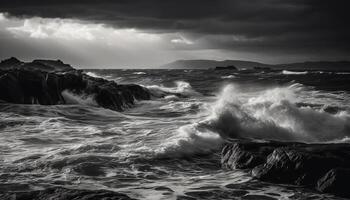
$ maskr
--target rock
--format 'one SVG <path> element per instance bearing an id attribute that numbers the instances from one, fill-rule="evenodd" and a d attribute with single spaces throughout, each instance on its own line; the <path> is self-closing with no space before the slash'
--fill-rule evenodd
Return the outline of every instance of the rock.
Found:
<path id="1" fill-rule="evenodd" d="M 78 96 L 89 96 L 93 97 L 97 104 L 102 107 L 118 111 L 131 107 L 135 102 L 135 100 L 147 100 L 151 98 L 150 92 L 145 88 L 138 85 L 131 84 L 127 85 L 119 85 L 113 81 L 109 81 L 101 78 L 97 78 L 86 75 L 79 70 L 75 70 L 69 65 L 65 64 L 61 61 L 40 60 L 36 60 L 31 63 L 23 64 L 19 68 L 15 67 L 4 70 L 0 70 L 0 90 L 1 88 L 0 100 L 11 103 L 28 104 L 54 105 L 67 103 L 62 94 L 63 91 L 68 91 Z M 3 63 L 17 63 L 13 58 L 9 61 L 3 61 Z"/>
<path id="2" fill-rule="evenodd" d="M 11 57 L 11 58 L 3 60 L 0 63 L 0 69 L 7 69 L 20 67 L 23 63 L 24 62 L 22 62 L 16 58 L 15 57 Z"/>
<path id="3" fill-rule="evenodd" d="M 318 180 L 317 185 L 317 190 L 323 192 L 337 194 L 335 195 L 346 197 L 350 197 L 349 183 L 350 177 L 350 169 L 348 168 L 335 168 L 337 169 L 332 169 L 326 173 L 323 177 Z"/>
<path id="4" fill-rule="evenodd" d="M 61 71 L 69 71 L 74 70 L 74 69 L 71 65 L 63 63 L 61 60 L 35 60 L 32 62 L 33 66 L 33 67 L 40 66 L 45 66 L 45 68 L 49 70 L 46 71 L 54 71 L 58 72 Z M 39 70 L 43 70 L 41 69 L 39 68 Z"/>
<path id="5" fill-rule="evenodd" d="M 350 163 L 350 144 L 311 144 L 284 142 L 257 142 L 239 141 L 225 145 L 222 154 L 221 160 L 223 167 L 231 169 L 249 169 L 253 177 L 268 182 L 288 184 L 309 187 L 313 188 L 316 187 L 321 191 L 336 193 L 335 191 L 342 191 L 342 184 L 338 184 L 341 182 L 346 185 L 350 184 L 350 179 L 333 178 L 340 174 L 344 174 L 344 177 L 349 177 Z M 326 185 L 332 185 L 336 189 L 322 189 L 329 187 Z M 341 168 L 343 169 L 334 172 L 329 170 Z"/>
<path id="6" fill-rule="evenodd" d="M 226 168 L 233 169 L 250 169 L 258 165 L 262 164 L 266 161 L 266 157 L 274 150 L 274 148 L 278 147 L 282 145 L 282 143 L 273 142 L 265 143 L 255 143 L 242 141 L 238 143 L 227 144 L 224 148 L 223 147 L 221 161 L 222 165 Z"/>
<path id="7" fill-rule="evenodd" d="M 348 153 L 350 149 L 350 145 L 332 144 L 298 144 L 300 145 L 276 148 L 267 158 L 266 163 L 256 167 L 251 171 L 253 176 L 265 181 L 301 185 L 316 185 L 318 179 L 330 169 L 338 167 L 350 167 L 350 154 Z"/>
<path id="8" fill-rule="evenodd" d="M 24 93 L 20 85 L 16 76 L 10 73 L 6 73 L 2 75 L 0 75 L 0 99 L 7 102 L 20 103 L 24 102 Z"/>
<path id="9" fill-rule="evenodd" d="M 5 200 L 41 200 L 45 199 L 62 200 L 93 200 L 97 199 L 110 200 L 131 200 L 131 198 L 126 195 L 120 193 L 104 190 L 88 190 L 70 189 L 59 187 L 50 188 L 43 190 L 32 191 L 26 192 L 0 192 L 0 199 Z"/>

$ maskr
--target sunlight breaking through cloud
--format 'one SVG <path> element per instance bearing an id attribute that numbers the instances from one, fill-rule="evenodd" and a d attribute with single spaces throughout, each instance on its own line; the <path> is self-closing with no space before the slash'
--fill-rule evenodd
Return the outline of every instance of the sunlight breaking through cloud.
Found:
<path id="1" fill-rule="evenodd" d="M 104 24 L 95 24 L 77 20 L 54 18 L 56 19 L 46 18 L 42 18 L 36 17 L 34 18 L 24 19 L 22 24 L 14 26 L 9 27 L 5 28 L 12 33 L 17 37 L 27 37 L 39 39 L 54 39 L 77 40 L 86 40 L 90 41 L 97 40 L 104 40 L 110 45 L 114 42 L 118 42 L 118 40 L 129 41 L 135 41 L 142 42 L 141 40 L 148 42 L 150 41 L 153 42 L 160 38 L 154 34 L 144 33 L 140 32 L 134 29 L 117 29 L 105 26 Z M 1 20 L 1 16 L 5 18 L 2 14 L 0 17 Z M 22 19 L 15 19 L 20 21 Z"/>

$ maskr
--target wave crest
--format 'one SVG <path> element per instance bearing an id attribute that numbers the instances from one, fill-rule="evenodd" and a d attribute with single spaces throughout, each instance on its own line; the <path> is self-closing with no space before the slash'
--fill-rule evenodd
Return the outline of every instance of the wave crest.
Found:
<path id="1" fill-rule="evenodd" d="M 290 86 L 275 88 L 267 90 L 255 96 L 244 98 L 240 96 L 244 96 L 243 92 L 233 85 L 229 85 L 225 87 L 218 100 L 213 106 L 211 116 L 206 120 L 201 123 L 210 130 L 214 130 L 219 133 L 222 137 L 244 137 L 260 139 L 287 140 L 290 141 L 315 142 L 323 142 L 345 138 L 346 136 L 350 135 L 350 119 L 348 113 L 344 111 L 339 113 L 333 114 L 328 113 L 321 110 L 315 110 L 309 107 L 299 107 L 295 104 L 300 100 L 297 95 L 299 91 L 303 89 L 299 84 L 294 84 Z"/>
<path id="2" fill-rule="evenodd" d="M 162 85 L 157 85 L 143 86 L 147 88 L 148 88 L 151 93 L 156 97 L 162 97 L 170 95 L 174 95 L 182 97 L 199 96 L 197 95 L 201 95 L 193 89 L 190 84 L 190 83 L 183 81 L 175 81 L 175 86 L 173 87 L 166 87 Z"/>
<path id="3" fill-rule="evenodd" d="M 344 111 L 334 114 L 327 113 L 322 110 L 315 110 L 309 107 L 298 107 L 297 104 L 300 100 L 299 93 L 304 92 L 304 87 L 298 83 L 289 86 L 273 88 L 258 93 L 248 94 L 233 84 L 227 85 L 222 91 L 217 100 L 211 107 L 209 111 L 209 116 L 205 119 L 196 123 L 179 128 L 177 135 L 170 139 L 163 151 L 172 155 L 204 154 L 219 149 L 226 139 L 235 138 L 242 138 L 287 141 L 295 141 L 311 143 L 316 142 L 326 142 L 349 141 L 350 131 L 350 114 Z"/>

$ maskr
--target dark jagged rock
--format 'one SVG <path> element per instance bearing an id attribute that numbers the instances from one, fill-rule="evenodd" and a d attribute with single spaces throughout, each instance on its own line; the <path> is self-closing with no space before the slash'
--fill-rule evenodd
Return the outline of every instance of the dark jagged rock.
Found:
<path id="1" fill-rule="evenodd" d="M 11 58 L 3 60 L 0 63 L 0 69 L 7 69 L 19 67 L 24 63 L 22 62 L 16 58 L 15 57 L 11 57 Z"/>
<path id="2" fill-rule="evenodd" d="M 21 103 L 24 102 L 24 93 L 21 87 L 17 78 L 14 74 L 8 73 L 6 73 L 2 75 L 0 74 L 0 99 L 7 102 L 17 103 Z"/>
<path id="3" fill-rule="evenodd" d="M 46 71 L 67 71 L 74 70 L 74 69 L 71 65 L 63 63 L 61 60 L 34 60 L 32 63 L 34 68 L 36 65 L 40 66 L 46 66 L 44 67 L 48 70 Z M 43 70 L 39 68 L 38 70 Z"/>
<path id="4" fill-rule="evenodd" d="M 119 111 L 123 109 L 132 106 L 136 100 L 146 100 L 150 99 L 150 92 L 145 88 L 138 85 L 119 85 L 113 81 L 103 80 L 105 79 L 91 77 L 83 73 L 79 70 L 75 70 L 69 65 L 65 64 L 61 61 L 35 60 L 33 62 L 20 67 L 7 68 L 4 70 L 0 70 L 0 100 L 11 103 L 26 104 L 35 104 L 48 105 L 65 104 L 69 102 L 62 95 L 62 91 L 68 91 L 76 95 L 93 97 L 98 105 L 106 108 Z"/>
<path id="5" fill-rule="evenodd" d="M 335 168 L 337 169 L 333 169 L 326 173 L 323 177 L 319 179 L 317 185 L 317 189 L 322 192 L 333 193 L 340 196 L 349 197 L 350 195 L 349 185 L 350 175 L 350 169 L 340 168 Z"/>
<path id="6" fill-rule="evenodd" d="M 262 164 L 266 161 L 266 157 L 276 148 L 282 146 L 283 144 L 278 142 L 262 143 L 254 143 L 246 141 L 239 142 L 228 144 L 223 148 L 221 162 L 223 167 L 230 169 L 250 169 L 258 165 Z"/>
<path id="7" fill-rule="evenodd" d="M 19 60 L 17 58 L 11 57 L 11 58 L 4 60 L 0 62 L 0 70 L 18 69 L 33 70 L 38 70 L 48 72 L 64 72 L 68 71 L 75 70 L 73 67 L 68 64 L 63 63 L 61 60 L 35 60 L 31 62 L 26 63 Z"/>
<path id="8" fill-rule="evenodd" d="M 58 187 L 53 188 L 49 188 L 44 190 L 31 191 L 27 192 L 0 192 L 0 199 L 5 200 L 42 200 L 46 199 L 59 200 L 94 200 L 98 199 L 109 200 L 131 200 L 131 198 L 126 195 L 120 193 L 104 190 L 86 190 L 70 189 Z"/>
<path id="9" fill-rule="evenodd" d="M 222 157 L 221 161 L 223 166 L 230 169 L 249 169 L 254 177 L 261 180 L 276 183 L 290 184 L 309 187 L 317 187 L 318 190 L 335 194 L 342 194 L 350 198 L 350 195 L 343 192 L 343 184 L 349 185 L 350 179 L 344 179 L 339 177 L 350 177 L 350 144 L 312 144 L 281 142 L 266 142 L 262 143 L 242 141 L 225 145 L 222 153 Z"/>

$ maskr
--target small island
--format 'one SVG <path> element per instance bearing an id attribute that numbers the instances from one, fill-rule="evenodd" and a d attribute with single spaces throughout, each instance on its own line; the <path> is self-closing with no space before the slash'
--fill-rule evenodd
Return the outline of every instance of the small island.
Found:
<path id="1" fill-rule="evenodd" d="M 231 70 L 236 71 L 238 70 L 237 67 L 234 66 L 234 65 L 230 65 L 228 66 L 224 66 L 226 67 L 220 66 L 215 67 L 215 70 L 230 70 L 233 71 Z"/>

